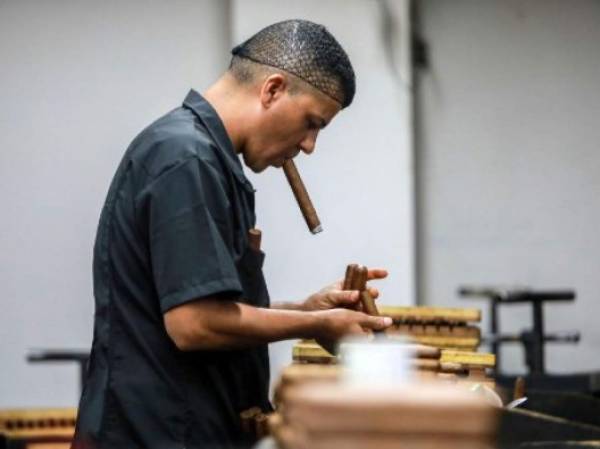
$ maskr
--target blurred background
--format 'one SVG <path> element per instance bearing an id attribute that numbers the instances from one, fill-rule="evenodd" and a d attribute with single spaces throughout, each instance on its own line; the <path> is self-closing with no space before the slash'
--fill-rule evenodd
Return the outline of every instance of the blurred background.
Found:
<path id="1" fill-rule="evenodd" d="M 568 372 L 599 369 L 600 328 L 594 318 L 600 315 L 600 237 L 595 227 L 599 219 L 600 175 L 600 2 L 593 0 L 302 0 L 272 0 L 82 1 L 0 0 L 0 205 L 0 290 L 3 308 L 0 317 L 0 407 L 76 406 L 79 397 L 76 364 L 27 364 L 26 355 L 33 348 L 89 349 L 92 337 L 93 307 L 91 264 L 96 226 L 109 183 L 127 146 L 139 131 L 163 114 L 180 105 L 190 87 L 202 92 L 227 68 L 231 48 L 266 25 L 289 18 L 306 18 L 326 25 L 347 51 L 357 72 L 357 99 L 320 135 L 316 151 L 310 158 L 299 156 L 297 163 L 326 230 L 317 236 L 309 235 L 281 171 L 272 169 L 250 178 L 257 190 L 257 226 L 262 229 L 266 276 L 273 300 L 299 300 L 341 276 L 350 261 L 389 269 L 390 278 L 379 283 L 382 304 L 484 307 L 484 333 L 487 328 L 485 303 L 458 297 L 460 285 L 524 286 L 542 289 L 569 288 L 577 291 L 576 302 L 546 307 L 546 328 L 581 332 L 580 344 L 547 346 L 547 371 Z M 514 305 L 500 310 L 503 331 L 518 332 L 532 323 L 528 305 Z M 513 373 L 525 372 L 521 345 L 503 346 L 501 370 Z M 273 375 L 291 359 L 290 342 L 271 345 Z"/>

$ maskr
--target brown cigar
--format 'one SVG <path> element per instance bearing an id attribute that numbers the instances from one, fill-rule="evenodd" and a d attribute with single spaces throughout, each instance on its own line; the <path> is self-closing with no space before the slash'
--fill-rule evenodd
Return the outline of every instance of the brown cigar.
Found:
<path id="1" fill-rule="evenodd" d="M 376 316 L 380 316 L 374 300 L 368 290 L 363 290 L 360 294 L 360 299 L 363 307 L 363 311 L 369 315 Z"/>
<path id="2" fill-rule="evenodd" d="M 294 163 L 291 159 L 288 159 L 284 162 L 283 167 L 286 177 L 301 210 L 303 216 L 311 233 L 316 234 L 323 230 L 315 209 L 311 201 L 305 186 Z"/>
<path id="3" fill-rule="evenodd" d="M 515 381 L 514 389 L 513 394 L 513 400 L 516 400 L 525 397 L 526 392 L 524 391 L 526 390 L 525 379 L 521 376 L 519 376 Z"/>
<path id="4" fill-rule="evenodd" d="M 356 277 L 358 266 L 358 264 L 349 264 L 347 267 L 343 284 L 342 289 L 343 290 L 351 290 L 354 282 L 354 278 Z"/>
<path id="5" fill-rule="evenodd" d="M 259 439 L 263 438 L 269 435 L 268 419 L 268 415 L 261 413 L 255 416 L 255 427 L 256 437 Z"/>
<path id="6" fill-rule="evenodd" d="M 365 266 L 359 265 L 356 269 L 356 274 L 353 278 L 352 286 L 351 290 L 358 290 L 359 292 L 365 289 L 368 275 L 368 270 Z"/>
<path id="7" fill-rule="evenodd" d="M 252 408 L 245 410 L 240 413 L 241 424 L 244 432 L 255 434 L 255 418 L 261 413 L 261 409 L 257 407 L 252 407 Z"/>
<path id="8" fill-rule="evenodd" d="M 360 299 L 362 306 L 363 310 L 366 314 L 375 316 L 379 316 L 379 312 L 371 295 L 367 289 L 366 285 L 368 277 L 368 269 L 364 266 L 360 266 L 358 269 L 358 274 L 356 277 L 355 289 L 360 291 Z"/>
<path id="9" fill-rule="evenodd" d="M 248 243 L 249 247 L 255 251 L 260 251 L 261 245 L 261 240 L 262 234 L 260 230 L 255 228 L 253 228 L 248 231 Z"/>

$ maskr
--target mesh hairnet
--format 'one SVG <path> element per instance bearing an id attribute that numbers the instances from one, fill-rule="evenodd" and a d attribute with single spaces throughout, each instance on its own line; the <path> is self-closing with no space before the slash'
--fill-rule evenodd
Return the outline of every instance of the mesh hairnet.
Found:
<path id="1" fill-rule="evenodd" d="M 293 74 L 340 103 L 346 108 L 352 102 L 355 92 L 355 77 L 353 69 L 347 54 L 336 40 L 324 26 L 306 20 L 288 20 L 268 26 L 232 50 L 233 55 L 251 60 L 257 63 L 274 67 Z"/>

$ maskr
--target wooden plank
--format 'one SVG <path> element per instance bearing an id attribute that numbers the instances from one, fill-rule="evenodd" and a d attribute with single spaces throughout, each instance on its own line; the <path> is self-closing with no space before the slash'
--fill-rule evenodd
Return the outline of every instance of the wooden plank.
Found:
<path id="1" fill-rule="evenodd" d="M 480 309 L 474 308 L 454 308 L 432 307 L 411 307 L 389 306 L 379 306 L 381 316 L 389 316 L 394 319 L 419 322 L 481 322 L 481 313 Z"/>
<path id="2" fill-rule="evenodd" d="M 308 340 L 302 340 L 294 345 L 292 351 L 292 359 L 297 362 L 320 363 L 336 363 L 338 358 L 324 349 L 324 348 L 314 341 Z"/>
<path id="3" fill-rule="evenodd" d="M 451 350 L 442 350 L 441 363 L 457 363 L 467 367 L 474 367 L 493 368 L 496 363 L 496 358 L 494 354 L 465 351 Z"/>
<path id="4" fill-rule="evenodd" d="M 77 408 L 56 408 L 52 409 L 20 409 L 0 410 L 0 434 L 10 439 L 20 439 L 55 438 L 72 438 L 74 431 L 75 423 L 77 412 Z"/>
<path id="5" fill-rule="evenodd" d="M 432 346 L 444 349 L 454 349 L 452 348 L 461 349 L 467 351 L 475 351 L 479 345 L 480 341 L 480 338 L 464 337 L 441 336 L 431 335 L 409 335 L 401 333 L 395 333 L 389 332 L 387 334 L 390 339 L 405 339 L 407 338 L 412 342 L 425 345 Z"/>

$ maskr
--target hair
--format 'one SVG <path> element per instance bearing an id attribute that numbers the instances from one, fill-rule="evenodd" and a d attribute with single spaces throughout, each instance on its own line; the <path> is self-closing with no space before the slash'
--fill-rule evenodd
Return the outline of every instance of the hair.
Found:
<path id="1" fill-rule="evenodd" d="M 306 83 L 338 102 L 345 108 L 351 104 L 355 94 L 355 74 L 346 52 L 324 26 L 306 20 L 289 20 L 271 25 L 263 29 L 232 50 L 232 58 L 229 70 L 238 82 L 245 84 L 253 82 L 259 77 L 282 71 L 292 75 L 290 86 L 292 90 L 299 88 L 300 83 Z"/>

